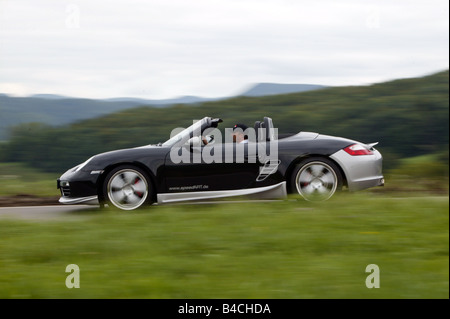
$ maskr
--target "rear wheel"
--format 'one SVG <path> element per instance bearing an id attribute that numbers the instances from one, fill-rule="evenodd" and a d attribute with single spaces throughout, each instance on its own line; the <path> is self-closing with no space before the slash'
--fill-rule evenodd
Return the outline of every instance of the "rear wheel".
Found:
<path id="1" fill-rule="evenodd" d="M 114 169 L 107 174 L 103 187 L 103 192 L 106 203 L 122 210 L 133 210 L 151 202 L 152 194 L 152 186 L 151 181 L 147 174 L 144 171 L 137 167 L 129 165 L 125 166 L 121 166 Z"/>
<path id="2" fill-rule="evenodd" d="M 309 158 L 304 160 L 298 164 L 292 175 L 291 183 L 293 192 L 300 194 L 305 200 L 312 201 L 324 201 L 330 198 L 338 191 L 342 189 L 343 181 L 342 175 L 337 165 L 328 159 L 319 157 L 317 158 Z"/>

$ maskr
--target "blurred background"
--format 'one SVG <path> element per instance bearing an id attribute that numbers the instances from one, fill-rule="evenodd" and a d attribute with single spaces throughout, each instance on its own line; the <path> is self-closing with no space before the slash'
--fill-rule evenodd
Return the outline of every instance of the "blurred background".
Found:
<path id="1" fill-rule="evenodd" d="M 280 135 L 305 131 L 310 131 L 353 139 L 367 143 L 379 142 L 378 148 L 384 156 L 384 172 L 387 178 L 385 190 L 410 190 L 414 188 L 421 192 L 444 192 L 448 190 L 449 127 L 448 70 L 422 77 L 398 80 L 364 86 L 328 87 L 306 92 L 252 97 L 248 96 L 239 96 L 218 101 L 160 106 L 142 105 L 83 120 L 73 120 L 73 123 L 57 124 L 69 120 L 71 116 L 89 116 L 97 103 L 101 108 L 107 108 L 109 103 L 92 100 L 62 99 L 53 100 L 31 97 L 22 98 L 5 96 L 0 97 L 2 117 L 1 122 L 13 121 L 16 115 L 20 121 L 48 117 L 50 121 L 23 123 L 7 127 L 3 140 L 0 145 L 0 178 L 4 181 L 3 192 L 10 193 L 14 184 L 19 183 L 21 188 L 17 192 L 34 194 L 45 191 L 45 195 L 56 194 L 53 181 L 66 170 L 101 152 L 162 142 L 167 140 L 172 129 L 179 127 L 188 127 L 193 120 L 207 116 L 223 118 L 222 128 L 231 127 L 236 123 L 246 123 L 250 125 L 266 116 L 272 117 Z M 47 179 L 51 175 L 51 187 L 25 188 L 28 183 L 36 179 Z M 48 175 L 27 176 L 31 169 Z M 30 111 L 21 113 L 22 108 Z"/>

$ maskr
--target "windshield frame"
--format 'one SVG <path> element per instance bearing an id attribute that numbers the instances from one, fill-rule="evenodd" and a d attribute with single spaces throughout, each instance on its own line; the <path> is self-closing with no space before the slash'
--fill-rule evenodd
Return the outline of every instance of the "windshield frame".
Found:
<path id="1" fill-rule="evenodd" d="M 180 142 L 183 142 L 180 144 L 182 144 L 186 141 L 193 136 L 194 132 L 202 134 L 200 133 L 211 124 L 211 117 L 205 117 L 202 119 L 197 121 L 187 128 L 178 133 L 162 144 L 162 146 L 167 147 L 171 147 Z"/>

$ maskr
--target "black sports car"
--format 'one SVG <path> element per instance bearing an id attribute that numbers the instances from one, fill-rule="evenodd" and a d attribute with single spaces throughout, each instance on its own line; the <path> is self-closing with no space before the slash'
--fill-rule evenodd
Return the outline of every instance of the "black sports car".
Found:
<path id="1" fill-rule="evenodd" d="M 344 187 L 351 191 L 385 185 L 382 173 L 382 155 L 373 147 L 378 143 L 366 144 L 344 138 L 322 135 L 310 132 L 303 132 L 279 139 L 270 117 L 266 117 L 261 121 L 256 121 L 253 128 L 248 128 L 243 132 L 241 128 L 225 129 L 225 142 L 223 143 L 218 125 L 223 120 L 209 117 L 205 117 L 187 128 L 177 130 L 168 141 L 159 144 L 120 150 L 95 155 L 83 163 L 65 172 L 57 181 L 57 186 L 61 192 L 60 202 L 66 204 L 90 204 L 111 205 L 124 210 L 130 210 L 138 208 L 145 204 L 156 203 L 160 204 L 191 200 L 199 200 L 248 195 L 255 195 L 260 198 L 283 198 L 289 193 L 297 193 L 307 200 L 327 200 L 337 191 Z M 239 134 L 245 137 L 241 142 L 228 138 Z"/>

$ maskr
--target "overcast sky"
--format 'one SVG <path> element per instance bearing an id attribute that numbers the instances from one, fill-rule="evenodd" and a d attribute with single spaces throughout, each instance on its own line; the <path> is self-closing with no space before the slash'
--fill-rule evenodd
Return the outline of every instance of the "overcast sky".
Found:
<path id="1" fill-rule="evenodd" d="M 422 76 L 449 68 L 449 2 L 445 0 L 346 0 L 342 1 L 320 0 L 142 0 L 0 0 L 0 93 L 22 96 L 42 93 L 94 98 L 126 97 L 167 98 L 185 95 L 195 95 L 205 97 L 224 97 L 238 94 L 253 83 L 264 82 L 318 84 L 337 86 L 369 84 L 399 78 Z"/>

